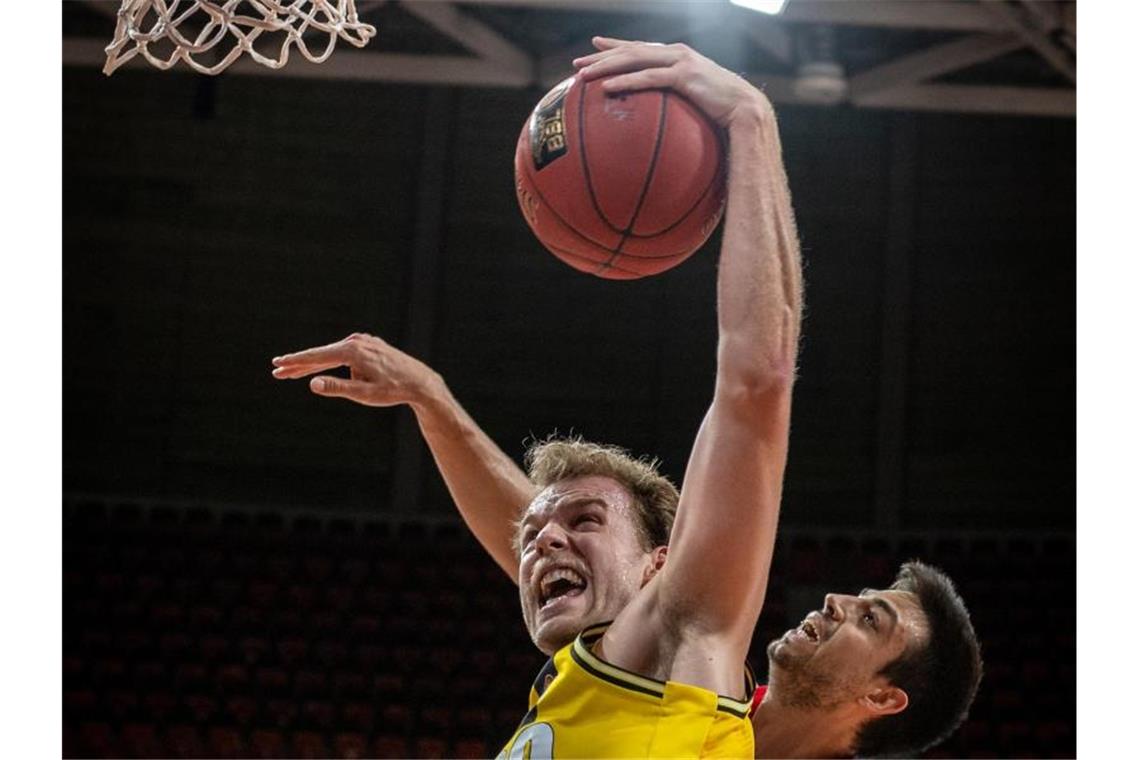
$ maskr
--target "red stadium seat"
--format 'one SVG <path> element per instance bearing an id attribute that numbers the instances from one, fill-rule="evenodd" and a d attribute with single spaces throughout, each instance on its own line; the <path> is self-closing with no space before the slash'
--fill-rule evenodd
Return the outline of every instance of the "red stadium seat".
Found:
<path id="1" fill-rule="evenodd" d="M 292 734 L 292 745 L 295 756 L 308 760 L 331 757 L 332 754 L 323 736 L 319 733 L 308 731 L 299 731 Z"/>
<path id="2" fill-rule="evenodd" d="M 333 728 L 336 720 L 336 707 L 331 702 L 320 700 L 307 700 L 301 703 L 300 718 L 304 725 L 323 730 L 329 730 Z"/>
<path id="3" fill-rule="evenodd" d="M 311 585 L 295 583 L 290 585 L 286 591 L 286 603 L 293 608 L 304 611 L 310 610 L 314 608 L 317 596 L 317 590 Z"/>
<path id="4" fill-rule="evenodd" d="M 133 680 L 135 685 L 139 687 L 161 687 L 170 683 L 171 675 L 165 662 L 150 660 L 134 661 L 133 668 Z"/>
<path id="5" fill-rule="evenodd" d="M 128 671 L 126 660 L 117 657 L 96 659 L 91 668 L 92 681 L 103 688 L 126 684 Z"/>
<path id="6" fill-rule="evenodd" d="M 345 704 L 342 709 L 342 719 L 345 725 L 351 728 L 366 733 L 370 733 L 375 724 L 376 712 L 372 704 L 366 701 L 356 701 Z"/>
<path id="7" fill-rule="evenodd" d="M 274 698 L 268 700 L 265 704 L 265 712 L 270 718 L 272 724 L 281 728 L 286 728 L 293 725 L 299 712 L 298 704 L 291 699 Z"/>
<path id="8" fill-rule="evenodd" d="M 402 693 L 405 688 L 405 679 L 401 674 L 387 673 L 380 673 L 373 677 L 373 688 L 380 698 L 397 697 Z"/>
<path id="9" fill-rule="evenodd" d="M 205 663 L 212 663 L 225 658 L 229 651 L 230 643 L 228 639 L 214 634 L 207 634 L 200 639 L 198 645 L 199 656 Z"/>
<path id="10" fill-rule="evenodd" d="M 487 708 L 480 706 L 466 706 L 458 709 L 457 720 L 457 727 L 466 734 L 475 735 L 483 735 L 492 724 L 492 714 Z"/>
<path id="11" fill-rule="evenodd" d="M 318 642 L 313 650 L 313 655 L 316 662 L 327 668 L 334 668 L 338 667 L 346 662 L 348 658 L 348 650 L 344 643 L 335 639 L 325 639 Z"/>
<path id="12" fill-rule="evenodd" d="M 334 739 L 335 755 L 339 758 L 346 758 L 349 760 L 355 760 L 369 756 L 367 739 L 363 734 L 355 733 L 338 733 Z"/>
<path id="13" fill-rule="evenodd" d="M 348 558 L 341 562 L 339 568 L 339 575 L 351 588 L 359 588 L 365 585 L 369 575 L 369 564 L 367 560 L 356 558 Z"/>
<path id="14" fill-rule="evenodd" d="M 303 563 L 304 571 L 308 578 L 317 583 L 322 584 L 330 578 L 334 568 L 334 563 L 328 557 L 318 554 L 310 554 L 304 558 Z"/>
<path id="15" fill-rule="evenodd" d="M 219 693 L 226 694 L 246 690 L 250 682 L 250 676 L 248 670 L 243 664 L 235 663 L 229 663 L 218 668 L 215 674 L 215 683 Z"/>
<path id="16" fill-rule="evenodd" d="M 410 729 L 413 721 L 413 717 L 410 709 L 402 704 L 389 704 L 381 709 L 381 723 L 387 730 L 404 734 Z"/>
<path id="17" fill-rule="evenodd" d="M 83 749 L 80 756 L 101 757 L 116 757 L 122 755 L 116 735 L 108 723 L 93 721 L 88 721 L 81 724 L 79 734 L 79 741 Z"/>
<path id="18" fill-rule="evenodd" d="M 247 598 L 249 603 L 255 607 L 270 609 L 276 607 L 279 602 L 278 595 L 279 597 L 280 587 L 277 583 L 267 580 L 255 580 L 251 581 L 247 589 Z"/>
<path id="19" fill-rule="evenodd" d="M 286 756 L 284 736 L 279 731 L 262 729 L 251 732 L 249 745 L 251 755 L 256 758 L 280 758 Z"/>
<path id="20" fill-rule="evenodd" d="M 317 698 L 325 696 L 328 691 L 328 680 L 324 671 L 312 669 L 306 669 L 295 672 L 293 680 L 293 691 L 298 697 L 307 698 Z"/>
<path id="21" fill-rule="evenodd" d="M 93 715 L 98 705 L 98 698 L 95 691 L 88 689 L 65 689 L 63 695 L 64 718 L 84 718 Z"/>
<path id="22" fill-rule="evenodd" d="M 413 743 L 413 749 L 415 757 L 420 758 L 430 758 L 432 759 L 448 757 L 448 749 L 447 742 L 442 738 L 431 736 L 423 736 L 415 739 Z"/>
<path id="23" fill-rule="evenodd" d="M 142 697 L 143 713 L 151 720 L 159 724 L 166 724 L 175 715 L 178 709 L 179 701 L 175 694 L 168 691 L 160 690 L 146 693 Z"/>
<path id="24" fill-rule="evenodd" d="M 438 703 L 433 705 L 421 708 L 419 712 L 419 724 L 434 733 L 445 735 L 449 732 L 453 722 L 453 714 L 451 708 Z"/>
<path id="25" fill-rule="evenodd" d="M 378 615 L 353 613 L 349 617 L 349 629 L 352 635 L 359 640 L 370 642 L 376 641 L 385 631 L 385 624 Z"/>
<path id="26" fill-rule="evenodd" d="M 233 758 L 244 757 L 248 754 L 245 742 L 240 732 L 232 728 L 224 727 L 211 727 L 208 732 L 207 742 L 209 747 L 209 752 L 212 757 L 223 758 Z"/>
<path id="27" fill-rule="evenodd" d="M 237 649 L 240 653 L 241 660 L 247 665 L 253 666 L 266 661 L 273 647 L 267 639 L 259 636 L 245 636 L 239 641 Z"/>
<path id="28" fill-rule="evenodd" d="M 184 662 L 177 667 L 174 678 L 174 685 L 178 690 L 183 692 L 191 690 L 204 689 L 208 687 L 207 669 L 201 664 Z"/>
<path id="29" fill-rule="evenodd" d="M 350 587 L 341 585 L 332 585 L 324 589 L 324 599 L 327 606 L 332 609 L 342 613 L 347 612 L 355 612 L 356 607 L 355 602 L 356 593 L 354 589 Z"/>
<path id="30" fill-rule="evenodd" d="M 165 748 L 160 740 L 155 726 L 151 724 L 135 723 L 129 723 L 124 725 L 120 733 L 121 746 L 125 755 L 129 757 L 147 758 L 162 757 L 165 753 Z"/>
<path id="31" fill-rule="evenodd" d="M 225 699 L 225 714 L 235 723 L 240 726 L 250 726 L 256 721 L 258 713 L 258 703 L 253 697 L 237 695 Z"/>
<path id="32" fill-rule="evenodd" d="M 133 690 L 114 689 L 105 693 L 103 700 L 108 709 L 109 714 L 120 722 L 134 718 L 138 714 L 139 702 L 137 693 Z"/>
<path id="33" fill-rule="evenodd" d="M 491 757 L 492 753 L 482 739 L 474 738 L 458 739 L 453 746 L 452 756 L 462 760 L 473 760 Z"/>
<path id="34" fill-rule="evenodd" d="M 403 736 L 392 734 L 381 734 L 372 744 L 372 754 L 378 758 L 406 758 L 410 757 L 409 746 L 407 740 Z"/>
<path id="35" fill-rule="evenodd" d="M 305 659 L 308 653 L 309 645 L 308 640 L 300 637 L 289 637 L 279 641 L 277 645 L 277 650 L 282 662 L 287 666 L 291 666 L 301 662 Z"/>
<path id="36" fill-rule="evenodd" d="M 365 672 L 358 670 L 339 670 L 333 673 L 331 685 L 335 695 L 342 698 L 363 697 L 368 695 L 370 684 L 369 679 Z"/>
<path id="37" fill-rule="evenodd" d="M 262 667 L 257 669 L 255 676 L 255 682 L 262 691 L 269 694 L 280 694 L 286 692 L 289 687 L 289 677 L 287 671 L 278 667 Z"/>
<path id="38" fill-rule="evenodd" d="M 200 734 L 194 726 L 181 724 L 169 727 L 165 732 L 165 740 L 168 756 L 180 758 L 199 758 L 204 756 L 205 750 Z"/>
<path id="39" fill-rule="evenodd" d="M 198 693 L 188 695 L 183 698 L 183 702 L 192 717 L 196 723 L 201 724 L 210 722 L 218 710 L 218 703 L 216 699 L 210 695 Z"/>

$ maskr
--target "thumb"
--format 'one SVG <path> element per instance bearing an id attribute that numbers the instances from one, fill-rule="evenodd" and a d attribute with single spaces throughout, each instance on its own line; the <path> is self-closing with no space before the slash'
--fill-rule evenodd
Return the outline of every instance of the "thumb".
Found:
<path id="1" fill-rule="evenodd" d="M 319 376 L 311 379 L 309 385 L 311 390 L 318 395 L 330 397 L 340 397 L 358 401 L 362 401 L 365 397 L 367 386 L 364 382 L 328 376 Z"/>

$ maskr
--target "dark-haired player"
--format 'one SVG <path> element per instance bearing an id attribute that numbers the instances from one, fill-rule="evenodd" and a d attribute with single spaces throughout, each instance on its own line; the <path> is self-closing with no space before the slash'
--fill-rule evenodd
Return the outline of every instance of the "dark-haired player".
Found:
<path id="1" fill-rule="evenodd" d="M 857 754 L 916 754 L 949 734 L 963 718 L 980 677 L 979 651 L 964 607 L 946 577 L 923 564 L 907 564 L 889 589 L 852 596 L 828 595 L 821 609 L 769 646 L 770 676 L 763 698 L 749 721 L 743 663 L 767 585 L 785 459 L 800 310 L 800 276 L 798 248 L 771 106 L 758 90 L 687 48 L 598 39 L 599 53 L 576 61 L 582 77 L 605 78 L 613 91 L 670 86 L 685 95 L 728 132 L 730 151 L 728 207 L 718 280 L 719 337 L 716 392 L 694 447 L 680 496 L 652 467 L 611 448 L 571 441 L 548 442 L 529 454 L 532 482 L 480 431 L 430 369 L 378 339 L 363 335 L 275 359 L 277 378 L 302 377 L 341 365 L 351 368 L 351 379 L 314 377 L 313 392 L 372 405 L 410 404 L 460 511 L 483 545 L 519 585 L 524 617 L 535 644 L 553 657 L 531 691 L 531 711 L 503 753 L 507 757 L 638 756 L 733 756 L 818 757 Z"/>

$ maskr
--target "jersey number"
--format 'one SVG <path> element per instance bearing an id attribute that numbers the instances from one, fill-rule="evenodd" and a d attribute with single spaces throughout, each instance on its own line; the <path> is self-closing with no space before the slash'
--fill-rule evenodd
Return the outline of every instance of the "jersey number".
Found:
<path id="1" fill-rule="evenodd" d="M 554 736 L 552 727 L 546 723 L 536 723 L 528 726 L 518 733 L 505 754 L 506 760 L 552 760 Z"/>

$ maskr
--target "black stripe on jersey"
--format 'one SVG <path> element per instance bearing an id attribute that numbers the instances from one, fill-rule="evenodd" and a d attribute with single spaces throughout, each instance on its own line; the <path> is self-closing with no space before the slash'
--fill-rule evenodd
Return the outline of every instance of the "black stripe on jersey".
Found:
<path id="1" fill-rule="evenodd" d="M 615 685 L 637 692 L 660 698 L 664 696 L 665 682 L 646 676 L 641 675 L 612 664 L 593 654 L 592 647 L 604 634 L 610 623 L 603 623 L 583 631 L 571 646 L 570 653 L 575 662 L 590 674 Z M 717 694 L 717 710 L 726 712 L 740 718 L 746 717 L 753 697 L 755 680 L 750 668 L 745 662 L 745 700 L 740 700 Z"/>
<path id="2" fill-rule="evenodd" d="M 530 723 L 534 722 L 537 718 L 537 706 L 530 709 L 523 718 L 516 729 L 516 733 Z"/>
<path id="3" fill-rule="evenodd" d="M 576 647 L 572 647 L 570 653 L 572 657 L 578 665 L 592 675 L 613 684 L 626 689 L 652 696 L 660 698 L 664 695 L 663 691 L 656 691 L 617 677 L 612 676 L 597 669 L 579 654 Z"/>
<path id="4" fill-rule="evenodd" d="M 553 658 L 550 658 L 540 671 L 537 676 L 532 686 L 537 696 L 541 697 L 547 688 L 549 683 L 558 675 L 557 669 L 555 667 Z"/>

